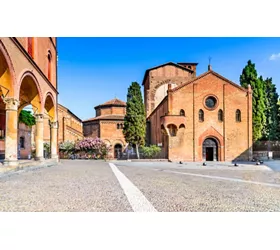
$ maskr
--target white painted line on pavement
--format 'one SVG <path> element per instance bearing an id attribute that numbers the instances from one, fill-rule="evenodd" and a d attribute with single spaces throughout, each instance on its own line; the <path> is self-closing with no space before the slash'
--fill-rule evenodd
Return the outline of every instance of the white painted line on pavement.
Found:
<path id="1" fill-rule="evenodd" d="M 113 163 L 109 163 L 110 166 L 112 170 L 119 182 L 134 212 L 157 212 L 157 211 L 153 206 L 146 198 L 138 188 L 120 171 Z"/>
<path id="2" fill-rule="evenodd" d="M 157 171 L 167 172 L 172 173 L 186 175 L 194 176 L 199 177 L 213 179 L 227 180 L 228 181 L 240 182 L 252 184 L 262 185 L 272 187 L 280 188 L 280 184 L 267 183 L 263 182 L 249 181 L 236 178 L 223 177 L 219 176 L 207 175 L 201 174 L 197 174 L 182 172 L 167 170 L 154 169 Z"/>

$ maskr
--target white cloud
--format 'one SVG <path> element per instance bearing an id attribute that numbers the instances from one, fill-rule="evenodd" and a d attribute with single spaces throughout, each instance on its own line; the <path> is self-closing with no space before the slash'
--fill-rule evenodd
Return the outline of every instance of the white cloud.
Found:
<path id="1" fill-rule="evenodd" d="M 276 60 L 280 59 L 280 53 L 276 54 L 272 54 L 269 59 L 270 60 Z"/>

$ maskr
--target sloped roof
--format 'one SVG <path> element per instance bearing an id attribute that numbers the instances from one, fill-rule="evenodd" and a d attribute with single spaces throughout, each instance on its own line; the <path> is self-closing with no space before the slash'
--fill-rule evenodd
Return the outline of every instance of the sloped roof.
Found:
<path id="1" fill-rule="evenodd" d="M 78 120 L 81 122 L 83 121 L 78 117 L 66 107 L 58 103 L 58 108 L 63 108 L 64 109 Z"/>
<path id="2" fill-rule="evenodd" d="M 206 72 L 191 80 L 179 86 L 172 89 L 171 88 L 171 92 L 175 92 L 180 89 L 187 85 L 192 83 L 200 79 L 201 78 L 202 78 L 211 73 L 217 77 L 227 82 L 237 88 L 245 92 L 248 92 L 248 90 L 233 82 L 222 76 L 216 72 L 212 70 L 210 70 Z"/>
<path id="3" fill-rule="evenodd" d="M 96 121 L 101 120 L 124 120 L 124 116 L 126 115 L 114 115 L 108 114 L 110 115 L 105 115 L 99 116 L 82 121 L 85 122 Z"/>
<path id="4" fill-rule="evenodd" d="M 115 98 L 113 99 L 108 101 L 95 107 L 95 109 L 99 107 L 108 106 L 121 106 L 125 107 L 126 106 L 126 102 L 121 101 L 120 99 Z"/>
<path id="5" fill-rule="evenodd" d="M 195 72 L 194 71 L 188 68 L 186 68 L 178 64 L 171 62 L 167 62 L 169 63 L 162 64 L 160 65 L 146 70 L 145 73 L 142 83 L 143 86 L 144 84 L 149 72 L 152 70 L 165 66 L 170 65 L 177 67 L 183 70 L 188 71 L 191 73 Z M 184 64 L 197 65 L 197 63 L 196 63 L 186 63 Z M 185 63 L 180 63 L 183 64 Z"/>

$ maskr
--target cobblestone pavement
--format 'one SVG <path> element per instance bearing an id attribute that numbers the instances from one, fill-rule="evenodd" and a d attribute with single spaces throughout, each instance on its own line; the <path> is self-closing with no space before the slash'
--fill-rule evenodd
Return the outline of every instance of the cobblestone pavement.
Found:
<path id="1" fill-rule="evenodd" d="M 75 161 L 64 161 L 57 166 L 49 167 L 44 168 L 4 177 L 0 178 L 0 211 L 43 211 L 47 212 L 50 211 L 74 211 L 78 212 L 95 211 L 117 211 L 132 211 L 124 193 L 123 193 L 119 184 L 107 163 L 99 162 L 77 160 Z"/>
<path id="2" fill-rule="evenodd" d="M 148 207 L 149 211 L 162 211 L 166 212 L 173 211 L 211 211 L 215 212 L 232 211 L 280 211 L 280 172 L 275 172 L 264 167 L 242 166 L 238 168 L 234 168 L 223 165 L 211 166 L 202 168 L 190 164 L 182 165 L 170 163 L 114 162 L 116 169 L 105 162 L 76 160 L 72 161 L 66 160 L 57 166 L 44 168 L 0 178 L 0 211 L 117 211 L 142 211 Z M 137 200 L 141 200 L 142 205 L 137 204 Z"/>

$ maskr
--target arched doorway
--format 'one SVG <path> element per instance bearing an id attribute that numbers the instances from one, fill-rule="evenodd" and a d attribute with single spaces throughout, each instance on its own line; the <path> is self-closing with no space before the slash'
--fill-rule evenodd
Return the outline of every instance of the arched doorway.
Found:
<path id="1" fill-rule="evenodd" d="M 207 161 L 218 161 L 218 145 L 217 141 L 213 138 L 208 138 L 204 140 L 203 145 L 203 159 Z"/>
<path id="2" fill-rule="evenodd" d="M 122 151 L 122 145 L 120 144 L 116 144 L 114 147 L 114 158 L 120 159 L 119 158 L 121 157 Z"/>

